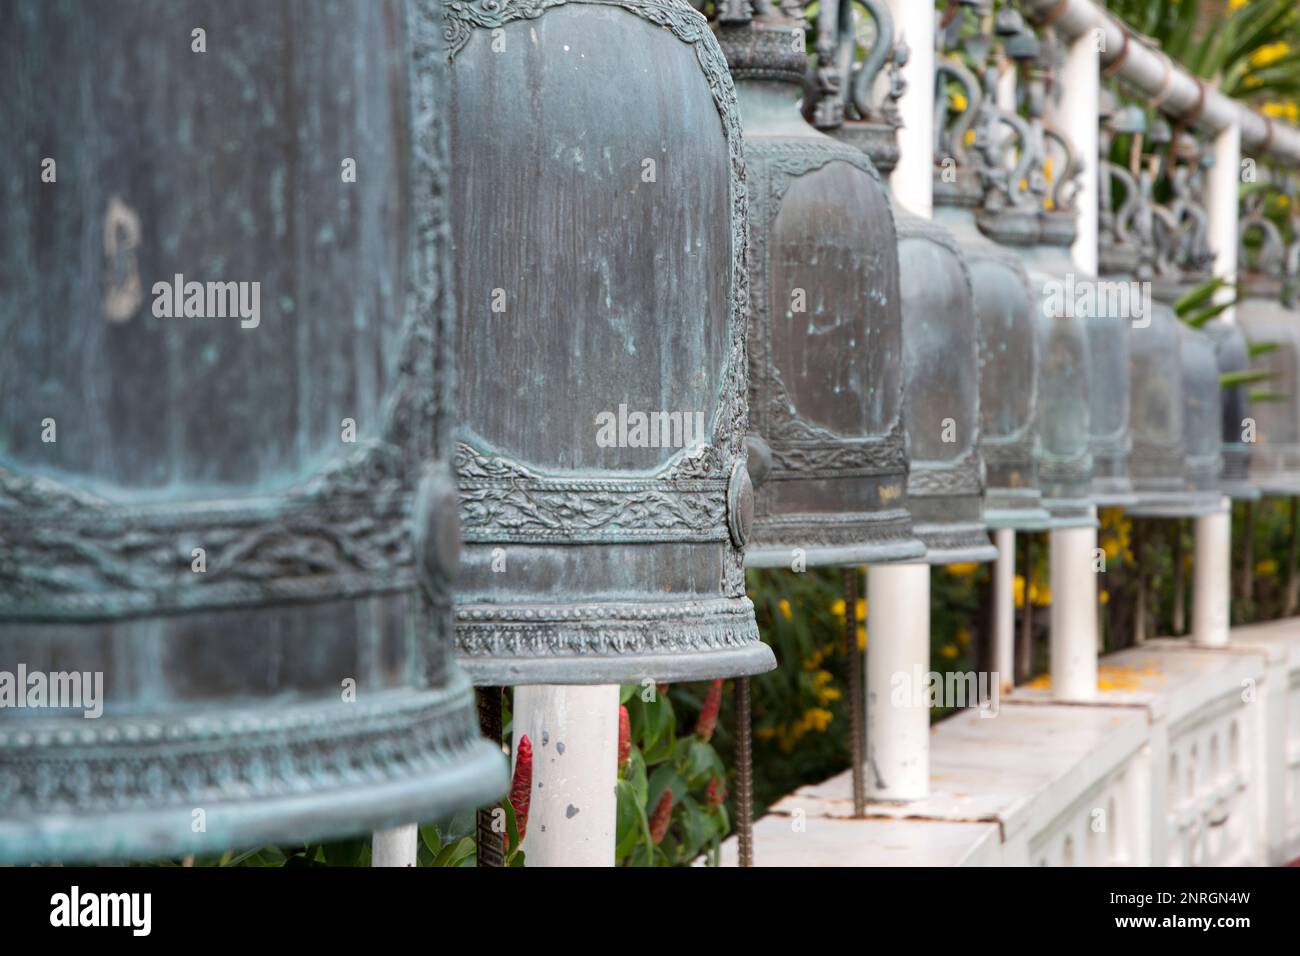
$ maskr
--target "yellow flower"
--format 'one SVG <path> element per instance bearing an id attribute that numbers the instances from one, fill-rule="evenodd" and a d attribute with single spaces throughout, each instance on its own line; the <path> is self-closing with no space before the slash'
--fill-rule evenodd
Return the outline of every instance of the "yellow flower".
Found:
<path id="1" fill-rule="evenodd" d="M 950 574 L 959 577 L 967 577 L 975 574 L 978 570 L 980 566 L 977 562 L 965 562 L 948 565 L 947 569 Z"/>
<path id="2" fill-rule="evenodd" d="M 968 129 L 964 135 L 964 144 L 969 147 L 974 145 L 976 138 L 976 133 L 974 129 Z"/>
<path id="3" fill-rule="evenodd" d="M 856 620 L 865 622 L 867 613 L 867 603 L 865 599 L 860 597 L 855 601 L 855 612 Z"/>
<path id="4" fill-rule="evenodd" d="M 1025 580 L 1023 575 L 1016 575 L 1014 581 L 1014 590 L 1015 606 L 1019 609 L 1024 607 L 1025 585 Z"/>
<path id="5" fill-rule="evenodd" d="M 1276 575 L 1278 568 L 1278 564 L 1276 560 L 1272 559 L 1265 559 L 1257 562 L 1255 566 L 1255 571 L 1257 575 L 1264 576 L 1271 576 Z"/>
<path id="6" fill-rule="evenodd" d="M 1247 6 L 1248 0 L 1230 0 L 1229 4 L 1229 8 L 1232 12 Z"/>
<path id="7" fill-rule="evenodd" d="M 1254 67 L 1266 67 L 1276 62 L 1289 52 L 1289 45 L 1284 41 L 1280 41 L 1259 47 L 1250 54 L 1249 61 Z"/>
<path id="8" fill-rule="evenodd" d="M 1118 555 L 1120 551 L 1120 544 L 1117 538 L 1106 534 L 1102 539 L 1101 546 L 1107 560 L 1108 561 L 1115 559 Z"/>
<path id="9" fill-rule="evenodd" d="M 954 109 L 959 113 L 964 112 L 968 106 L 968 99 L 960 92 L 953 92 L 950 96 L 950 101 Z"/>
<path id="10" fill-rule="evenodd" d="M 1108 604 L 1109 598 L 1109 594 L 1107 590 L 1103 589 L 1099 593 L 1099 603 L 1103 605 Z"/>
<path id="11" fill-rule="evenodd" d="M 846 606 L 844 600 L 841 598 L 835 600 L 832 604 L 830 609 L 833 616 L 841 619 L 844 615 Z"/>
<path id="12" fill-rule="evenodd" d="M 963 648 L 970 643 L 971 635 L 969 629 L 965 627 L 960 627 L 955 636 L 956 643 Z"/>
<path id="13" fill-rule="evenodd" d="M 868 641 L 867 628 L 863 625 L 859 625 L 857 629 L 857 645 L 859 652 L 865 651 Z"/>
<path id="14" fill-rule="evenodd" d="M 958 657 L 960 653 L 959 649 L 952 643 L 942 645 L 940 652 L 943 657 L 950 660 Z"/>
<path id="15" fill-rule="evenodd" d="M 789 602 L 786 598 L 779 599 L 778 608 L 781 614 L 787 621 L 792 620 L 792 610 Z"/>
<path id="16" fill-rule="evenodd" d="M 1294 123 L 1300 118 L 1300 105 L 1294 102 L 1270 102 L 1263 105 L 1262 110 L 1266 116 L 1273 118 L 1285 118 Z"/>

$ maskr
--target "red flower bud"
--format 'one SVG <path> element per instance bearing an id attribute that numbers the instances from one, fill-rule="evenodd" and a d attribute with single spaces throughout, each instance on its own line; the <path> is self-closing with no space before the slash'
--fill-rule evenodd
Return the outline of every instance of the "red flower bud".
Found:
<path id="1" fill-rule="evenodd" d="M 721 805 L 726 799 L 728 792 L 726 787 L 722 780 L 716 776 L 711 778 L 706 791 L 706 798 L 709 805 Z"/>
<path id="2" fill-rule="evenodd" d="M 705 742 L 710 741 L 715 729 L 722 698 L 722 690 L 723 680 L 719 678 L 712 682 L 699 715 L 695 731 L 696 736 Z"/>
<path id="3" fill-rule="evenodd" d="M 629 713 L 626 706 L 620 705 L 619 710 L 618 739 L 618 767 L 621 769 L 627 765 L 631 752 L 630 721 Z"/>
<path id="4" fill-rule="evenodd" d="M 509 795 L 509 801 L 515 815 L 519 840 L 521 844 L 525 835 L 531 799 L 532 767 L 532 749 L 531 742 L 527 735 L 522 735 L 517 746 L 516 761 L 512 783 Z M 508 852 L 509 846 L 509 832 L 503 834 L 503 842 Z"/>
<path id="5" fill-rule="evenodd" d="M 665 789 L 656 805 L 649 822 L 650 835 L 653 845 L 659 845 L 666 835 L 670 821 L 673 801 L 673 795 L 671 789 Z"/>

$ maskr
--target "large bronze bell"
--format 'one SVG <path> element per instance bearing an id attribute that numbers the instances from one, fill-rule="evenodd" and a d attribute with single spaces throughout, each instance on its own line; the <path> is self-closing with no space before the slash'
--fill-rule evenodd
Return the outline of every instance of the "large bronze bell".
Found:
<path id="1" fill-rule="evenodd" d="M 1148 162 L 1131 188 L 1136 208 L 1132 241 L 1137 252 L 1135 278 L 1152 282 L 1157 291 L 1148 324 L 1134 326 L 1130 334 L 1131 350 L 1130 379 L 1132 392 L 1130 418 L 1133 440 L 1131 467 L 1137 503 L 1128 510 L 1141 517 L 1194 517 L 1219 511 L 1222 491 L 1218 489 L 1222 419 L 1217 368 L 1212 339 L 1187 327 L 1161 298 L 1184 286 L 1191 271 L 1178 266 L 1178 249 L 1188 245 L 1168 208 L 1154 203 L 1155 164 Z"/>
<path id="2" fill-rule="evenodd" d="M 1251 255 L 1243 246 L 1241 258 L 1242 266 L 1236 321 L 1249 344 L 1275 346 L 1250 360 L 1252 370 L 1267 373 L 1267 377 L 1255 386 L 1259 393 L 1235 422 L 1237 438 L 1250 437 L 1249 482 L 1267 496 L 1300 496 L 1300 320 L 1290 301 L 1283 301 L 1286 279 L 1296 280 L 1297 255 L 1285 256 L 1282 239 L 1273 223 L 1253 206 L 1242 219 L 1242 234 L 1258 228 L 1261 240 L 1257 254 Z M 1225 431 L 1235 423 L 1224 420 Z"/>
<path id="3" fill-rule="evenodd" d="M 758 639 L 752 603 L 744 596 L 744 549 L 752 536 L 753 492 L 746 468 L 746 192 L 740 121 L 727 65 L 703 17 L 684 3 L 644 0 L 613 3 L 562 0 L 543 4 L 445 3 L 452 81 L 453 224 L 459 322 L 460 415 L 456 454 L 465 552 L 455 600 L 458 656 L 476 683 L 488 685 L 678 681 L 764 672 L 775 666 L 772 651 Z"/>
<path id="4" fill-rule="evenodd" d="M 888 195 L 876 170 L 862 152 L 818 132 L 801 117 L 798 105 L 806 68 L 802 18 L 768 6 L 756 14 L 745 3 L 721 13 L 716 32 L 736 81 L 744 127 L 751 228 L 749 254 L 750 468 L 756 487 L 754 530 L 745 563 L 756 567 L 875 563 L 919 558 L 925 551 L 913 533 L 905 499 L 908 466 L 903 419 L 903 347 L 896 242 Z"/>
<path id="5" fill-rule="evenodd" d="M 0 403 L 0 673 L 0 759 L 0 862 L 153 858 L 336 836 L 441 816 L 494 798 L 507 785 L 503 756 L 479 737 L 469 684 L 449 658 L 450 582 L 457 565 L 457 512 L 449 445 L 451 367 L 444 131 L 445 48 L 437 5 L 171 2 L 128 5 L 20 0 L 0 10 L 0 83 L 13 92 L 1 151 L 9 176 L 0 243 L 0 377 L 9 399 Z"/>
<path id="6" fill-rule="evenodd" d="M 936 565 L 994 560 L 998 554 L 989 541 L 983 515 L 983 465 L 980 448 L 980 326 L 976 316 L 971 273 L 955 237 L 941 223 L 912 214 L 891 200 L 898 243 L 899 288 L 903 326 L 903 418 L 909 462 L 907 502 L 915 533 L 926 547 L 925 562 Z M 821 6 L 822 17 L 834 11 L 836 23 L 823 25 L 834 39 L 833 48 L 819 33 L 819 45 L 827 48 L 818 75 L 828 89 L 817 103 L 818 122 L 840 140 L 863 149 L 884 178 L 891 174 L 898 159 L 896 99 L 904 92 L 898 63 L 908 55 L 905 45 L 893 43 L 894 32 L 889 12 L 881 0 L 866 0 L 861 4 L 873 20 L 875 40 L 857 68 L 857 40 L 852 3 Z M 890 69 L 885 97 L 874 96 L 878 72 L 887 62 Z M 836 79 L 827 85 L 828 73 Z"/>
<path id="7" fill-rule="evenodd" d="M 951 77 L 961 85 L 967 100 L 965 109 L 951 117 L 940 113 L 938 163 L 933 183 L 934 217 L 954 235 L 970 270 L 976 318 L 981 332 L 980 410 L 981 414 L 980 448 L 986 471 L 984 517 L 989 527 L 1017 530 L 1040 530 L 1049 527 L 1052 518 L 1043 507 L 1038 482 L 1035 417 L 1039 384 L 1039 360 L 1035 318 L 1037 299 L 1031 295 L 1028 276 L 1018 254 L 1006 246 L 990 241 L 984 230 L 1014 242 L 1037 229 L 1037 216 L 1028 197 L 1019 187 L 1019 179 L 1003 160 L 1003 126 L 1023 142 L 1028 139 L 1028 129 L 1019 118 L 1003 113 L 986 98 L 976 77 L 954 56 L 939 60 L 938 75 L 941 81 Z"/>

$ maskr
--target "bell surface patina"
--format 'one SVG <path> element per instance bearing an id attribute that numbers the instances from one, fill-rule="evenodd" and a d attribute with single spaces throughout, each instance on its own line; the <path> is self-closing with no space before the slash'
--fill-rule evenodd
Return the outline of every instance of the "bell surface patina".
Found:
<path id="1" fill-rule="evenodd" d="M 1131 258 L 1103 248 L 1102 261 L 1119 269 L 1126 259 L 1130 278 L 1151 283 L 1157 292 L 1150 306 L 1149 323 L 1134 323 L 1130 332 L 1131 425 L 1133 444 L 1131 471 L 1138 500 L 1128 511 L 1138 517 L 1194 517 L 1218 512 L 1222 495 L 1220 487 L 1222 410 L 1213 340 L 1183 323 L 1164 299 L 1185 287 L 1204 253 L 1190 239 L 1198 234 L 1199 216 L 1174 216 L 1170 209 L 1153 201 L 1157 165 L 1152 159 L 1141 165 L 1139 176 L 1124 183 L 1135 204 L 1125 203 L 1131 226 L 1119 235 L 1133 253 Z"/>
<path id="2" fill-rule="evenodd" d="M 1024 138 L 1028 131 L 1019 118 L 1005 114 L 984 97 L 977 78 L 956 58 L 942 57 L 937 66 L 939 81 L 952 76 L 965 90 L 966 108 L 950 118 L 942 113 L 938 119 L 938 164 L 933 182 L 934 218 L 954 235 L 970 271 L 976 320 L 981 333 L 980 404 L 981 415 L 980 448 L 985 467 L 984 518 L 989 527 L 1028 531 L 1045 529 L 1052 523 L 1039 491 L 1035 415 L 1040 377 L 1035 315 L 1037 300 L 1031 296 L 1028 275 L 1016 252 L 985 237 L 981 224 L 993 234 L 1015 235 L 1038 228 L 1036 215 L 1018 186 L 1019 179 L 1002 159 L 1001 126 Z M 965 142 L 970 130 L 975 131 L 970 149 Z"/>
<path id="3" fill-rule="evenodd" d="M 445 4 L 452 64 L 453 240 L 458 281 L 460 408 L 456 453 L 464 550 L 455 599 L 458 658 L 478 685 L 692 680 L 765 672 L 775 665 L 771 650 L 760 641 L 744 582 L 744 547 L 750 535 L 754 501 L 746 466 L 746 199 L 740 121 L 726 64 L 703 16 L 677 0 Z"/>
<path id="4" fill-rule="evenodd" d="M 8 398 L 0 404 L 0 671 L 28 677 L 0 709 L 0 863 L 144 859 L 279 843 L 301 843 L 438 817 L 494 799 L 507 785 L 506 761 L 480 737 L 469 683 L 449 657 L 450 581 L 457 564 L 457 505 L 450 465 L 450 297 L 446 236 L 445 57 L 440 10 L 432 4 L 23 3 L 0 10 L 0 83 L 16 91 L 0 152 L 11 175 L 0 230 L 0 373 Z M 38 702 L 32 674 L 69 693 Z M 195 23 L 221 52 L 191 52 Z M 57 163 L 43 182 L 42 156 Z"/>
<path id="5" fill-rule="evenodd" d="M 1292 307 L 1293 299 L 1284 280 L 1295 281 L 1300 263 L 1300 245 L 1294 246 L 1286 256 L 1275 225 L 1252 208 L 1242 220 L 1243 237 L 1252 227 L 1260 229 L 1261 242 L 1257 253 L 1249 256 L 1244 246 L 1241 253 L 1242 271 L 1236 317 L 1241 332 L 1251 345 L 1275 344 L 1274 348 L 1250 359 L 1250 370 L 1266 373 L 1268 377 L 1253 386 L 1268 395 L 1249 401 L 1245 414 L 1236 420 L 1235 436 L 1241 439 L 1247 418 L 1254 432 L 1249 457 L 1249 480 L 1265 496 L 1300 496 L 1300 314 Z M 1225 418 L 1225 434 L 1234 424 Z"/>
<path id="6" fill-rule="evenodd" d="M 749 466 L 756 487 L 754 529 L 745 557 L 749 566 L 774 567 L 875 563 L 921 558 L 925 549 L 913 534 L 906 503 L 907 460 L 903 422 L 903 349 L 897 252 L 889 198 L 877 172 L 862 152 L 822 134 L 803 120 L 798 107 L 807 61 L 802 44 L 804 21 L 772 7 L 755 14 L 743 3 L 720 14 L 717 34 L 736 82 L 744 127 L 750 213 L 749 279 L 750 443 Z"/>
<path id="7" fill-rule="evenodd" d="M 1255 436 L 1249 433 L 1249 397 L 1251 386 L 1244 381 L 1221 386 L 1222 417 L 1221 450 L 1223 465 L 1220 486 L 1222 492 L 1235 500 L 1251 501 L 1261 498 L 1261 491 L 1251 480 L 1251 457 Z M 1281 236 L 1275 225 L 1261 214 L 1262 210 L 1257 206 L 1242 216 L 1240 228 L 1243 237 L 1252 230 L 1258 230 L 1261 240 L 1258 251 L 1252 255 L 1243 245 L 1239 252 L 1238 303 L 1235 311 L 1254 312 L 1262 302 L 1267 312 L 1269 299 L 1276 300 L 1281 294 L 1284 250 Z M 1212 320 L 1203 327 L 1214 343 L 1219 375 L 1239 376 L 1251 372 L 1250 348 L 1241 322 L 1218 317 Z"/>
<path id="8" fill-rule="evenodd" d="M 908 456 L 907 504 L 915 534 L 926 547 L 925 562 L 934 565 L 994 560 L 998 553 L 989 541 L 983 517 L 983 469 L 980 452 L 980 339 L 970 272 L 955 238 L 942 224 L 916 216 L 892 202 L 898 246 L 899 289 L 902 318 L 903 418 Z M 852 76 L 841 76 L 842 65 L 856 62 L 856 33 L 851 4 L 822 4 L 820 28 L 828 28 L 834 15 L 833 49 L 819 31 L 818 46 L 823 49 L 817 74 L 826 90 L 818 103 L 816 120 L 835 137 L 864 151 L 886 183 L 897 161 L 896 131 L 900 123 L 894 103 L 904 90 L 898 68 L 908 55 L 905 45 L 893 43 L 893 25 L 887 8 L 877 0 L 862 3 L 874 24 L 874 42 Z M 890 68 L 888 93 L 881 102 L 872 95 L 878 72 L 888 61 Z"/>
<path id="9" fill-rule="evenodd" d="M 1090 355 L 1086 327 L 1070 293 L 1077 280 L 1069 250 L 1075 235 L 1074 212 L 1063 206 L 1058 185 L 1056 210 L 1028 213 L 1021 205 L 999 216 L 981 218 L 981 228 L 996 241 L 1017 247 L 1027 271 L 1034 305 L 1034 326 L 1037 343 L 1038 385 L 1034 419 L 1037 436 L 1038 476 L 1043 505 L 1051 516 L 1051 528 L 1087 527 L 1096 523 L 1095 508 L 1090 496 L 1093 476 Z M 1031 145 L 1029 149 L 1040 169 L 1044 153 Z"/>

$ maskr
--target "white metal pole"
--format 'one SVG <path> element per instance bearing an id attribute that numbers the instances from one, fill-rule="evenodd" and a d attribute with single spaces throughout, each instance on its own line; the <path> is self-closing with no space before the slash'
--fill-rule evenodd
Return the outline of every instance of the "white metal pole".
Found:
<path id="1" fill-rule="evenodd" d="M 515 687 L 514 695 L 512 752 L 517 752 L 521 735 L 529 736 L 533 755 L 533 774 L 529 816 L 522 846 L 527 866 L 614 866 L 619 692 L 618 685 L 540 685 Z"/>
<path id="2" fill-rule="evenodd" d="M 1073 261 L 1079 270 L 1089 276 L 1096 276 L 1098 267 L 1099 193 L 1098 161 L 1099 143 L 1098 117 L 1100 86 L 1098 40 L 1091 32 L 1085 32 L 1068 44 L 1061 84 L 1061 98 L 1055 109 L 1054 121 L 1071 143 L 1082 166 L 1075 201 L 1077 212 L 1077 236 L 1072 248 Z"/>
<path id="3" fill-rule="evenodd" d="M 896 27 L 896 33 L 909 47 L 908 63 L 900 70 L 907 89 L 898 103 L 902 124 L 898 139 L 902 158 L 891 175 L 891 187 L 896 200 L 914 214 L 928 218 L 932 216 L 932 165 L 934 125 L 935 55 L 936 10 L 932 3 L 915 0 L 889 0 L 888 5 Z"/>
<path id="4" fill-rule="evenodd" d="M 904 800 L 925 798 L 929 791 L 929 721 L 928 690 L 930 623 L 930 567 L 922 564 L 874 565 L 868 569 L 868 634 L 866 687 L 867 725 L 867 793 L 874 799 Z"/>
<path id="5" fill-rule="evenodd" d="M 1097 573 L 1094 564 L 1097 535 L 1095 527 L 1055 529 L 1050 534 L 1050 576 L 1051 580 L 1050 643 L 1052 696 L 1059 700 L 1090 700 L 1096 697 L 1097 653 L 1098 646 Z"/>
<path id="6" fill-rule="evenodd" d="M 372 867 L 414 867 L 416 863 L 418 828 L 417 824 L 408 824 L 385 830 L 374 831 L 372 841 Z"/>
<path id="7" fill-rule="evenodd" d="M 1206 187 L 1207 238 L 1214 255 L 1214 274 L 1232 283 L 1236 282 L 1238 269 L 1239 189 L 1242 174 L 1240 125 L 1233 123 L 1217 134 L 1214 141 L 1214 162 L 1208 172 Z M 1221 289 L 1217 298 L 1219 302 L 1232 299 L 1233 289 Z M 1227 321 L 1235 321 L 1235 309 L 1229 308 L 1222 314 Z"/>
<path id="8" fill-rule="evenodd" d="M 1231 524 L 1230 502 L 1225 497 L 1218 512 L 1195 518 L 1194 594 L 1192 635 L 1194 643 L 1207 646 L 1225 646 L 1229 639 Z"/>
<path id="9" fill-rule="evenodd" d="M 1011 529 L 997 529 L 994 533 L 994 541 L 999 553 L 993 569 L 994 667 L 999 676 L 999 692 L 1008 693 L 1014 685 L 1015 666 L 1014 661 L 1014 624 L 1015 532 Z"/>

